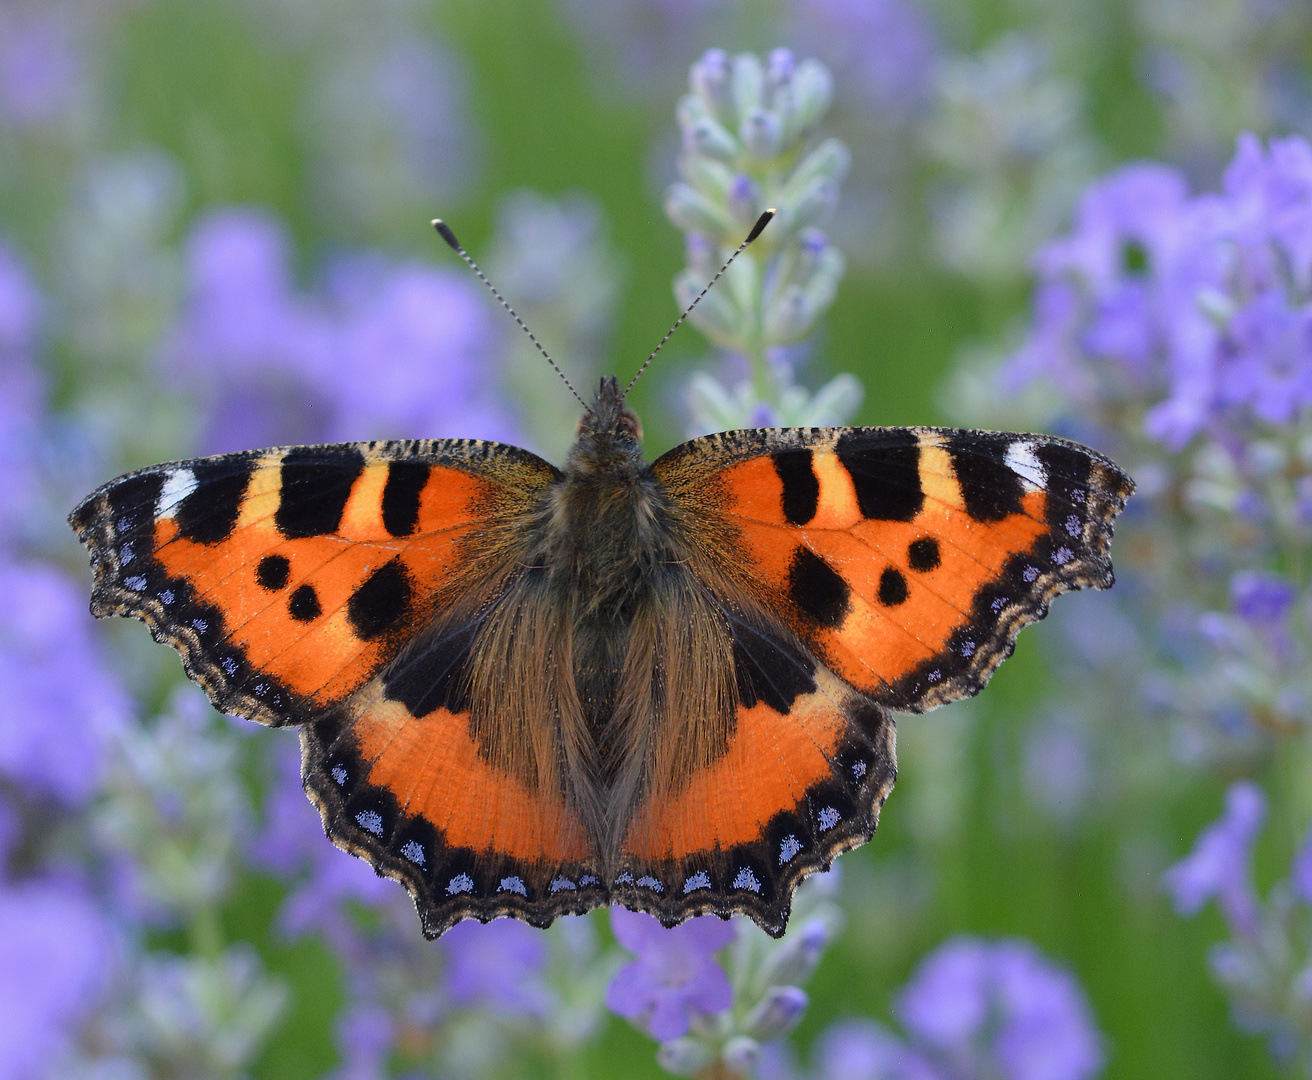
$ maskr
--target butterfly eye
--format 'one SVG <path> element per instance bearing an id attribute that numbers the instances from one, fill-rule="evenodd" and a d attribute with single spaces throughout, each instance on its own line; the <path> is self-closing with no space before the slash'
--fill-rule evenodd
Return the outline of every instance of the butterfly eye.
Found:
<path id="1" fill-rule="evenodd" d="M 624 407 L 617 425 L 618 431 L 630 436 L 637 442 L 641 442 L 644 437 L 641 422 L 636 413 Z"/>

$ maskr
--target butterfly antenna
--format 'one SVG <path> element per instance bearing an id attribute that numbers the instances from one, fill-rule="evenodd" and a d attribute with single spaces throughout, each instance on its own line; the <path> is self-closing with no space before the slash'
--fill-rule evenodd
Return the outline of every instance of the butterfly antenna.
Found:
<path id="1" fill-rule="evenodd" d="M 661 349 L 701 300 L 719 280 L 729 266 L 746 247 L 756 240 L 776 214 L 776 209 L 772 208 L 763 212 L 754 225 L 746 238 L 728 258 L 711 280 L 691 303 L 656 346 L 625 389 L 624 396 L 628 394 Z"/>
<path id="2" fill-rule="evenodd" d="M 441 218 L 432 220 L 432 225 L 445 242 L 462 258 L 505 309 L 528 337 L 584 408 L 588 408 L 587 404 L 576 391 L 563 372 L 523 321 L 471 258 L 449 227 Z"/>

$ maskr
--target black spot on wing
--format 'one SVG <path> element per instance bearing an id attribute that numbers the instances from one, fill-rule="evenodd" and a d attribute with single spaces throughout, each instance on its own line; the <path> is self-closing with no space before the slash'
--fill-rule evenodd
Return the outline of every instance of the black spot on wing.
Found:
<path id="1" fill-rule="evenodd" d="M 976 521 L 989 522 L 999 521 L 1021 510 L 1024 487 L 1021 477 L 1006 464 L 1005 456 L 1013 441 L 1010 436 L 967 431 L 956 433 L 949 438 L 947 447 L 961 491 L 967 513 Z"/>
<path id="2" fill-rule="evenodd" d="M 803 545 L 799 545 L 794 551 L 789 571 L 789 597 L 795 605 L 821 625 L 836 628 L 842 624 L 850 608 L 850 588 L 840 575 L 822 558 Z"/>
<path id="3" fill-rule="evenodd" d="M 454 630 L 431 635 L 421 640 L 395 660 L 383 675 L 384 693 L 388 700 L 402 702 L 413 716 L 422 717 L 441 707 L 453 713 L 468 712 L 466 665 L 476 626 L 471 624 Z"/>
<path id="4" fill-rule="evenodd" d="M 937 540 L 931 537 L 914 540 L 908 547 L 908 562 L 911 569 L 917 572 L 928 572 L 938 568 L 941 562 L 940 548 Z"/>
<path id="5" fill-rule="evenodd" d="M 256 569 L 256 579 L 261 588 L 267 591 L 275 592 L 285 588 L 288 583 L 290 574 L 290 561 L 283 555 L 268 555 L 261 559 Z"/>
<path id="6" fill-rule="evenodd" d="M 774 467 L 782 483 L 782 509 L 786 520 L 792 525 L 805 525 L 813 519 L 817 511 L 819 496 L 819 483 L 812 466 L 812 452 L 808 449 L 779 451 L 771 456 Z"/>
<path id="7" fill-rule="evenodd" d="M 184 538 L 198 543 L 214 544 L 225 540 L 234 530 L 253 468 L 248 458 L 225 458 L 218 461 L 193 463 L 190 467 L 196 481 L 195 487 L 177 506 L 174 514 L 179 533 Z"/>
<path id="8" fill-rule="evenodd" d="M 364 456 L 354 447 L 328 450 L 321 448 L 306 447 L 292 449 L 282 458 L 280 502 L 275 515 L 275 524 L 284 537 L 299 538 L 331 534 L 337 531 L 352 488 L 364 467 Z"/>
<path id="9" fill-rule="evenodd" d="M 905 602 L 908 597 L 908 586 L 905 576 L 896 568 L 888 567 L 881 574 L 878 591 L 878 598 L 880 603 L 886 606 L 896 606 Z"/>
<path id="10" fill-rule="evenodd" d="M 914 431 L 882 431 L 877 437 L 857 432 L 842 435 L 834 448 L 838 458 L 851 477 L 862 516 L 871 520 L 912 521 L 921 510 L 924 499 L 919 473 L 919 438 Z"/>
<path id="11" fill-rule="evenodd" d="M 322 613 L 322 607 L 314 587 L 308 583 L 303 584 L 293 591 L 288 602 L 288 609 L 291 616 L 294 620 L 304 623 L 311 622 L 320 617 Z"/>
<path id="12" fill-rule="evenodd" d="M 399 558 L 394 558 L 374 572 L 357 588 L 348 601 L 347 612 L 352 628 L 362 640 L 371 640 L 383 634 L 395 625 L 408 611 L 412 589 L 409 577 Z"/>
<path id="13" fill-rule="evenodd" d="M 794 640 L 782 641 L 762 633 L 745 623 L 735 622 L 733 626 L 733 652 L 738 699 L 743 707 L 750 708 L 760 702 L 785 715 L 790 710 L 795 699 L 815 692 L 814 664 Z"/>
<path id="14" fill-rule="evenodd" d="M 395 460 L 388 465 L 388 475 L 382 498 L 382 513 L 384 526 L 392 536 L 408 536 L 414 532 L 418 522 L 421 494 L 431 472 L 430 466 L 422 461 Z"/>

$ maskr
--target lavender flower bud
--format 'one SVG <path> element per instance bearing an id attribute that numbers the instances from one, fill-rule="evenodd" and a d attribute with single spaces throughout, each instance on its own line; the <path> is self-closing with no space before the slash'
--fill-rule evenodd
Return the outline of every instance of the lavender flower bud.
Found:
<path id="1" fill-rule="evenodd" d="M 681 157 L 679 164 L 680 172 L 687 184 L 717 207 L 722 207 L 728 200 L 739 175 L 721 162 L 701 155 L 686 154 Z"/>
<path id="2" fill-rule="evenodd" d="M 683 144 L 686 151 L 728 163 L 732 163 L 738 155 L 739 147 L 731 134 L 714 118 L 708 116 L 700 119 L 690 126 L 684 128 Z"/>
<path id="3" fill-rule="evenodd" d="M 760 161 L 766 161 L 778 155 L 781 149 L 783 128 L 777 115 L 763 109 L 753 109 L 745 115 L 739 127 L 739 138 L 748 154 Z"/>
<path id="4" fill-rule="evenodd" d="M 743 317 L 727 290 L 713 289 L 704 295 L 689 317 L 690 321 L 715 342 L 733 342 L 743 330 Z M 675 287 L 676 298 L 682 307 L 687 308 L 705 287 L 706 278 L 693 272 L 685 271 L 676 278 Z"/>
<path id="5" fill-rule="evenodd" d="M 712 1063 L 712 1052 L 703 1040 L 685 1036 L 661 1044 L 658 1049 L 656 1059 L 659 1066 L 667 1072 L 680 1076 L 691 1076 L 707 1068 Z"/>
<path id="6" fill-rule="evenodd" d="M 710 110 L 713 116 L 723 124 L 732 124 L 734 115 L 734 103 L 732 93 L 732 73 L 727 54 L 721 49 L 709 49 L 690 67 L 689 80 L 694 91 Z"/>
<path id="7" fill-rule="evenodd" d="M 797 132 L 802 132 L 814 125 L 827 111 L 833 99 L 833 79 L 828 69 L 818 61 L 808 58 L 798 64 L 789 83 Z"/>
<path id="8" fill-rule="evenodd" d="M 738 116 L 745 116 L 750 110 L 764 106 L 765 73 L 758 57 L 750 52 L 735 56 L 732 63 L 733 69 L 733 95 Z"/>
<path id="9" fill-rule="evenodd" d="M 832 929 L 824 919 L 812 919 L 799 928 L 786 935 L 778 947 L 763 966 L 760 976 L 761 986 L 800 986 L 810 978 L 833 937 Z"/>
<path id="10" fill-rule="evenodd" d="M 749 227 L 760 215 L 764 207 L 760 188 L 752 178 L 742 172 L 733 178 L 728 194 L 728 207 L 737 224 L 743 228 Z"/>
<path id="11" fill-rule="evenodd" d="M 754 1076 L 759 1066 L 761 1057 L 761 1045 L 757 1040 L 747 1036 L 735 1036 L 727 1040 L 721 1053 L 721 1060 L 730 1071 L 744 1077 Z"/>
<path id="12" fill-rule="evenodd" d="M 780 47 L 772 50 L 767 59 L 766 72 L 767 86 L 771 91 L 789 83 L 792 79 L 797 66 L 793 52 L 789 49 Z"/>
<path id="13" fill-rule="evenodd" d="M 772 986 L 748 1013 L 742 1023 L 742 1031 L 763 1043 L 783 1036 L 799 1023 L 809 1003 L 809 996 L 797 986 Z"/>
<path id="14" fill-rule="evenodd" d="M 734 224 L 723 210 L 687 184 L 676 183 L 667 191 L 664 206 L 667 216 L 683 231 L 696 231 L 722 237 L 734 231 Z"/>
<path id="15" fill-rule="evenodd" d="M 823 141 L 799 163 L 781 194 L 783 201 L 795 201 L 798 193 L 817 177 L 829 179 L 837 185 L 844 179 L 850 166 L 851 156 L 845 145 L 838 139 L 831 138 Z"/>

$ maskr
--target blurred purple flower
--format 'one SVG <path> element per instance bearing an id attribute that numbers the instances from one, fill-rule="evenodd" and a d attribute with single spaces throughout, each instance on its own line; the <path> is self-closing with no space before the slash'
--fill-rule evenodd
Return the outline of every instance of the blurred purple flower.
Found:
<path id="1" fill-rule="evenodd" d="M 84 1017 L 109 982 L 113 935 L 111 927 L 89 899 L 69 884 L 30 880 L 20 885 L 0 887 L 0 1076 L 5 1080 L 25 1080 L 54 1075 L 50 1070 L 70 1044 L 73 1027 Z"/>
<path id="2" fill-rule="evenodd" d="M 1230 585 L 1231 600 L 1234 612 L 1246 621 L 1257 624 L 1276 624 L 1281 620 L 1297 598 L 1297 590 L 1292 583 L 1280 577 L 1255 571 L 1240 571 L 1232 577 Z"/>
<path id="3" fill-rule="evenodd" d="M 77 43 L 78 20 L 82 13 L 76 5 L 62 5 L 60 10 L 37 17 L 19 17 L 16 12 L 0 12 L 0 120 L 22 128 L 39 128 L 59 121 L 75 106 L 81 96 L 85 65 Z"/>
<path id="4" fill-rule="evenodd" d="M 1072 232 L 1042 247 L 1034 258 L 1038 282 L 1034 327 L 1007 374 L 1016 381 L 1046 378 L 1078 409 L 1107 408 L 1136 395 L 1149 401 L 1143 429 L 1168 449 L 1177 451 L 1202 430 L 1234 413 L 1272 423 L 1287 422 L 1312 403 L 1312 147 L 1299 138 L 1262 142 L 1248 134 L 1241 136 L 1220 193 L 1191 197 L 1181 172 L 1148 162 L 1126 166 L 1091 186 L 1081 200 Z"/>
<path id="5" fill-rule="evenodd" d="M 85 590 L 52 566 L 34 562 L 21 564 L 0 562 L 0 593 L 11 607 L 0 629 L 0 680 L 6 688 L 8 720 L 0 724 L 0 773 L 31 795 L 51 797 L 67 804 L 82 804 L 93 794 L 101 776 L 107 743 L 128 714 L 129 702 L 123 690 L 104 665 L 86 610 Z"/>
<path id="6" fill-rule="evenodd" d="M 1258 785 L 1250 781 L 1238 781 L 1227 790 L 1223 816 L 1200 833 L 1190 855 L 1170 867 L 1163 876 L 1162 885 L 1172 896 L 1177 911 L 1183 915 L 1194 915 L 1209 899 L 1216 898 L 1234 937 L 1249 937 L 1257 931 L 1259 917 L 1258 903 L 1251 875 L 1252 846 L 1265 817 L 1266 797 Z"/>
<path id="7" fill-rule="evenodd" d="M 471 275 L 417 264 L 393 264 L 377 258 L 365 257 L 341 261 L 328 272 L 328 289 L 335 321 L 334 352 L 319 377 L 330 389 L 335 413 L 326 430 L 331 440 L 452 436 L 509 439 L 515 434 L 511 422 L 493 403 L 498 374 L 498 339 L 494 308 Z"/>
<path id="8" fill-rule="evenodd" d="M 620 969 L 607 987 L 606 1004 L 611 1011 L 644 1027 L 657 1041 L 664 1042 L 686 1035 L 695 1016 L 713 1015 L 729 1007 L 733 997 L 731 985 L 722 968 L 713 960 L 713 954 L 733 940 L 733 926 L 715 917 L 699 917 L 673 928 L 664 928 L 655 917 L 614 906 L 611 911 L 611 926 L 618 943 L 638 958 Z"/>
<path id="9" fill-rule="evenodd" d="M 816 1065 L 817 1080 L 945 1080 L 953 1074 L 941 1071 L 891 1032 L 872 1021 L 858 1019 L 837 1022 L 826 1029 L 818 1039 L 813 1054 Z"/>
<path id="10" fill-rule="evenodd" d="M 396 1034 L 396 1024 L 387 1010 L 375 1004 L 367 1003 L 355 1003 L 343 1009 L 337 1018 L 336 1037 L 340 1058 L 339 1065 L 330 1075 L 331 1080 L 380 1080 L 387 1075 L 387 1061 L 393 1051 Z"/>
<path id="11" fill-rule="evenodd" d="M 628 94 L 640 94 L 664 86 L 675 86 L 686 75 L 686 57 L 696 51 L 697 44 L 704 36 L 716 11 L 725 7 L 724 0 L 560 0 L 560 8 L 617 79 L 617 86 Z"/>
<path id="12" fill-rule="evenodd" d="M 486 925 L 470 920 L 459 923 L 443 936 L 442 941 L 447 956 L 446 983 L 453 1000 L 459 1005 L 490 1007 L 500 1015 L 513 1014 L 544 1019 L 551 1007 L 551 994 L 539 977 L 547 961 L 547 946 L 540 931 L 516 920 L 503 918 Z"/>
<path id="13" fill-rule="evenodd" d="M 971 1061 L 970 1075 L 996 1075 L 1012 1080 L 1085 1080 L 1098 1074 L 1104 1065 L 1101 1040 L 1086 997 L 1073 975 L 1048 961 L 1031 943 L 1017 940 L 987 941 L 964 937 L 951 940 L 922 962 L 900 995 L 894 1010 L 916 1045 L 932 1059 L 955 1069 Z"/>
<path id="14" fill-rule="evenodd" d="M 231 209 L 212 213 L 196 227 L 189 243 L 190 298 L 164 349 L 164 363 L 187 382 L 207 408 L 209 433 L 201 441 L 206 450 L 227 450 L 278 443 L 452 435 L 494 438 L 511 438 L 514 426 L 494 402 L 499 344 L 492 307 L 471 279 L 420 264 L 398 265 L 376 256 L 343 257 L 330 270 L 320 293 L 298 293 L 291 280 L 289 237 L 279 221 L 260 211 Z"/>
<path id="15" fill-rule="evenodd" d="M 852 88 L 862 97 L 864 108 L 875 108 L 883 118 L 902 119 L 928 99 L 939 48 L 936 31 L 925 7 L 908 0 L 797 0 L 790 39 L 798 41 L 798 50 L 815 56 L 835 71 L 837 87 Z"/>

